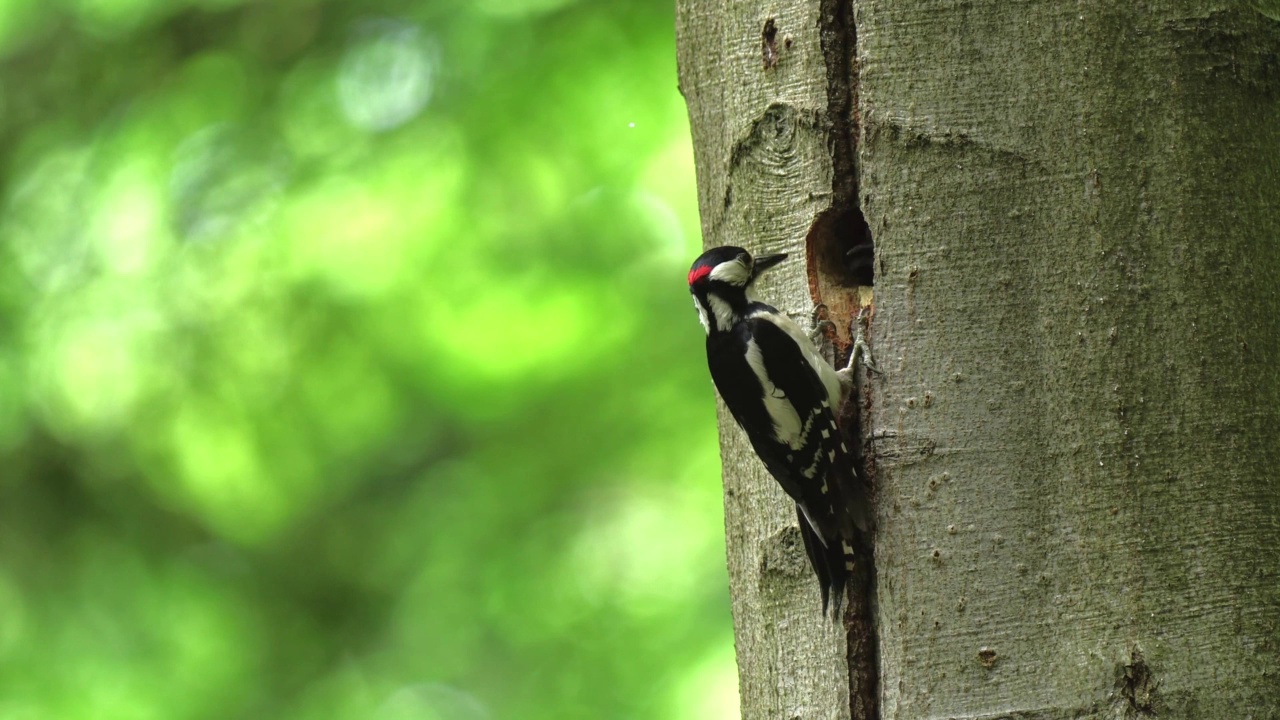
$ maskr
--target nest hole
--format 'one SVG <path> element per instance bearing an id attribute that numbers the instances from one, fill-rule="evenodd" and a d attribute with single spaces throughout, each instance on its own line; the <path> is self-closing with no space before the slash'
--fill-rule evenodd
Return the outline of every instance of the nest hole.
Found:
<path id="1" fill-rule="evenodd" d="M 869 226 L 862 212 L 856 208 L 831 208 L 819 214 L 812 225 L 806 239 L 809 267 L 834 284 L 848 288 L 874 285 L 874 243 Z"/>

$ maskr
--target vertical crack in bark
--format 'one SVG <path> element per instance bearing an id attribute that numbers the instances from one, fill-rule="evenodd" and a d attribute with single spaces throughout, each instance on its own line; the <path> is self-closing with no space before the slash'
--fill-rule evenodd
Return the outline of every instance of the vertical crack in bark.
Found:
<path id="1" fill-rule="evenodd" d="M 856 48 L 856 30 L 853 24 L 851 0 L 822 0 L 820 7 L 821 26 L 820 39 L 826 67 L 827 101 L 826 121 L 830 154 L 832 159 L 832 202 L 830 207 L 819 215 L 811 227 L 808 240 L 811 264 L 832 284 L 839 287 L 871 286 L 874 282 L 873 243 L 869 227 L 860 208 L 856 141 L 859 123 Z M 811 286 L 811 291 L 820 292 L 823 288 Z"/>
<path id="2" fill-rule="evenodd" d="M 873 244 L 869 228 L 860 207 L 855 143 L 858 135 L 856 41 L 852 0 L 820 0 L 820 39 L 826 67 L 828 144 L 832 160 L 832 206 L 818 215 L 809 231 L 806 242 L 810 290 L 815 303 L 825 305 L 835 322 L 837 329 L 852 350 L 852 337 L 845 337 L 850 322 L 862 307 L 870 305 L 870 294 L 858 291 L 873 284 Z M 863 561 L 851 577 L 845 620 L 851 716 L 853 720 L 874 720 L 879 718 L 879 681 L 877 637 L 874 614 L 875 571 L 872 565 L 873 551 L 868 547 Z M 844 410 L 845 432 L 855 449 L 855 466 L 864 483 L 869 481 L 867 458 L 863 458 L 859 417 L 864 393 L 855 392 Z"/>
<path id="3" fill-rule="evenodd" d="M 820 8 L 821 22 L 820 39 L 826 66 L 828 103 L 827 110 L 833 166 L 833 205 L 840 207 L 857 207 L 857 178 L 855 172 L 855 121 L 852 113 L 857 93 L 853 52 L 856 42 L 855 30 L 852 25 L 852 13 L 851 0 L 822 0 Z"/>

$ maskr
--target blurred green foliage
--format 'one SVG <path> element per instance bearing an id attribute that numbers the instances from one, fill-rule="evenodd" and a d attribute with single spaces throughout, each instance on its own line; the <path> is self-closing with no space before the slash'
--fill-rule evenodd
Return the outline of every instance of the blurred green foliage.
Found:
<path id="1" fill-rule="evenodd" d="M 0 720 L 243 718 L 510 719 L 736 717 L 736 692 L 725 577 L 713 399 L 682 274 L 699 247 L 691 147 L 676 83 L 671 1 L 477 0 L 0 0 Z"/>

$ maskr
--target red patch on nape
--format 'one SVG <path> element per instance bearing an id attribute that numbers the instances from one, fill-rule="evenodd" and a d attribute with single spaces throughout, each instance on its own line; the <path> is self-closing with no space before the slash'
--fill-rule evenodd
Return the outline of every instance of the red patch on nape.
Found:
<path id="1" fill-rule="evenodd" d="M 688 277 L 688 284 L 691 286 L 697 282 L 710 274 L 712 270 L 712 266 L 702 266 L 690 270 Z"/>

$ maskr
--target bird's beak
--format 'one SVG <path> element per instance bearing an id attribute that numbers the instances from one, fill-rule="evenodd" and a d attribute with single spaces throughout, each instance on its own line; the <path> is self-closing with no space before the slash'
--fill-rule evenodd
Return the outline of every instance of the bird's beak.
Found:
<path id="1" fill-rule="evenodd" d="M 755 258 L 752 274 L 749 283 L 754 281 L 765 272 L 780 263 L 789 256 L 785 253 L 770 255 Z"/>

